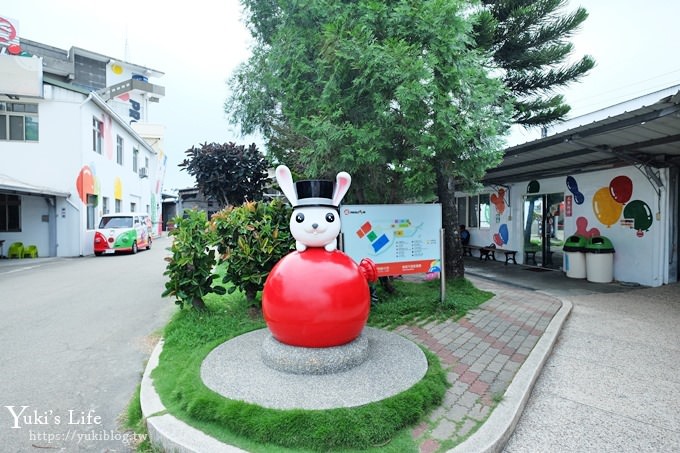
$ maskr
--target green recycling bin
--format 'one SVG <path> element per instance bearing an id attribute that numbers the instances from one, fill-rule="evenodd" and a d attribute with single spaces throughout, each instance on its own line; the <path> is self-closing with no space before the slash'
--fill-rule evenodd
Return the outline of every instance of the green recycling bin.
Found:
<path id="1" fill-rule="evenodd" d="M 602 283 L 608 283 L 613 281 L 613 262 L 615 250 L 610 240 L 603 236 L 596 236 L 588 239 L 585 247 L 586 255 L 586 266 L 587 280 L 591 282 Z"/>
<path id="2" fill-rule="evenodd" d="M 572 278 L 582 279 L 586 278 L 586 246 L 587 240 L 583 236 L 574 235 L 567 238 L 563 247 L 564 257 L 564 268 L 567 277 Z"/>

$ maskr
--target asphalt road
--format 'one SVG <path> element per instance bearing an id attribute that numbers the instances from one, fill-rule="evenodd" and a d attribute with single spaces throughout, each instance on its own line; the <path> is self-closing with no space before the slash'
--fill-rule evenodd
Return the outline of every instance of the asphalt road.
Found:
<path id="1" fill-rule="evenodd" d="M 172 300 L 161 296 L 166 278 L 163 274 L 169 238 L 157 238 L 151 250 L 132 255 L 28 260 L 1 260 L 0 265 L 0 452 L 34 452 L 39 450 L 129 452 L 130 434 L 119 430 L 119 418 L 126 408 L 139 382 L 146 361 L 160 330 L 177 309 Z"/>

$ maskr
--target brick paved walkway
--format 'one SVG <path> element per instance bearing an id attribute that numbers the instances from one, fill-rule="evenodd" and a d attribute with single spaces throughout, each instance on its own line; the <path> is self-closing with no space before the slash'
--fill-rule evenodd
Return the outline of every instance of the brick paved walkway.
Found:
<path id="1" fill-rule="evenodd" d="M 449 449 L 462 441 L 476 430 L 486 419 L 502 396 L 515 375 L 561 306 L 561 301 L 545 294 L 495 283 L 488 280 L 467 276 L 478 288 L 491 291 L 495 294 L 493 298 L 457 321 L 432 322 L 421 327 L 403 326 L 396 329 L 402 335 L 425 346 L 437 354 L 451 384 L 441 406 L 434 411 L 425 422 L 413 429 L 412 434 L 419 444 L 421 453 L 432 453 Z"/>

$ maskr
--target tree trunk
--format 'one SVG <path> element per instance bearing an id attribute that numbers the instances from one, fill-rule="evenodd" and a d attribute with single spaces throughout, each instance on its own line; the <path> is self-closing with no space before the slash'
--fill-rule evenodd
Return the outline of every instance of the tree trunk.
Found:
<path id="1" fill-rule="evenodd" d="M 246 300 L 252 305 L 256 305 L 256 298 L 258 290 L 258 287 L 255 285 L 247 285 L 245 289 Z"/>
<path id="2" fill-rule="evenodd" d="M 197 310 L 201 311 L 205 311 L 207 308 L 205 304 L 202 299 L 203 298 L 197 297 L 193 297 L 192 300 L 192 307 Z"/>
<path id="3" fill-rule="evenodd" d="M 437 178 L 437 189 L 439 200 L 442 206 L 442 226 L 444 229 L 444 249 L 445 253 L 444 266 L 446 277 L 447 279 L 460 278 L 464 278 L 464 262 L 460 242 L 458 228 L 458 223 L 455 194 L 455 182 L 452 172 L 448 169 L 448 165 L 440 163 L 436 166 Z"/>

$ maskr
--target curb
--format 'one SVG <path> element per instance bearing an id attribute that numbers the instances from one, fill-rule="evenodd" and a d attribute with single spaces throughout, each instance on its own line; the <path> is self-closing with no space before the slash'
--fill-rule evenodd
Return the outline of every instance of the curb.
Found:
<path id="1" fill-rule="evenodd" d="M 503 399 L 480 428 L 468 439 L 446 453 L 466 453 L 470 452 L 489 453 L 501 452 L 514 431 L 533 389 L 534 385 L 540 374 L 551 352 L 563 325 L 572 309 L 573 305 L 569 300 L 560 299 L 562 305 L 529 355 L 516 374 L 505 393 Z"/>
<path id="2" fill-rule="evenodd" d="M 532 390 L 551 352 L 563 325 L 572 309 L 573 305 L 569 300 L 560 299 L 562 305 L 529 355 L 518 371 L 507 389 L 501 402 L 477 431 L 468 439 L 446 453 L 466 453 L 470 452 L 489 453 L 496 453 L 501 451 L 514 431 L 529 398 Z M 225 453 L 248 452 L 221 442 L 192 427 L 168 413 L 154 387 L 151 373 L 159 363 L 159 358 L 163 348 L 162 338 L 153 350 L 143 374 L 140 392 L 140 399 L 142 414 L 146 421 L 150 439 L 153 444 L 162 446 L 166 452 L 199 453 L 208 451 Z"/>
<path id="3" fill-rule="evenodd" d="M 163 348 L 162 338 L 155 347 L 149 359 L 143 375 L 140 391 L 140 402 L 143 416 L 146 421 L 149 436 L 153 444 L 162 446 L 163 450 L 167 452 L 196 453 L 207 452 L 226 453 L 247 452 L 238 448 L 223 443 L 192 427 L 168 413 L 154 387 L 151 373 L 159 363 L 159 358 Z"/>

